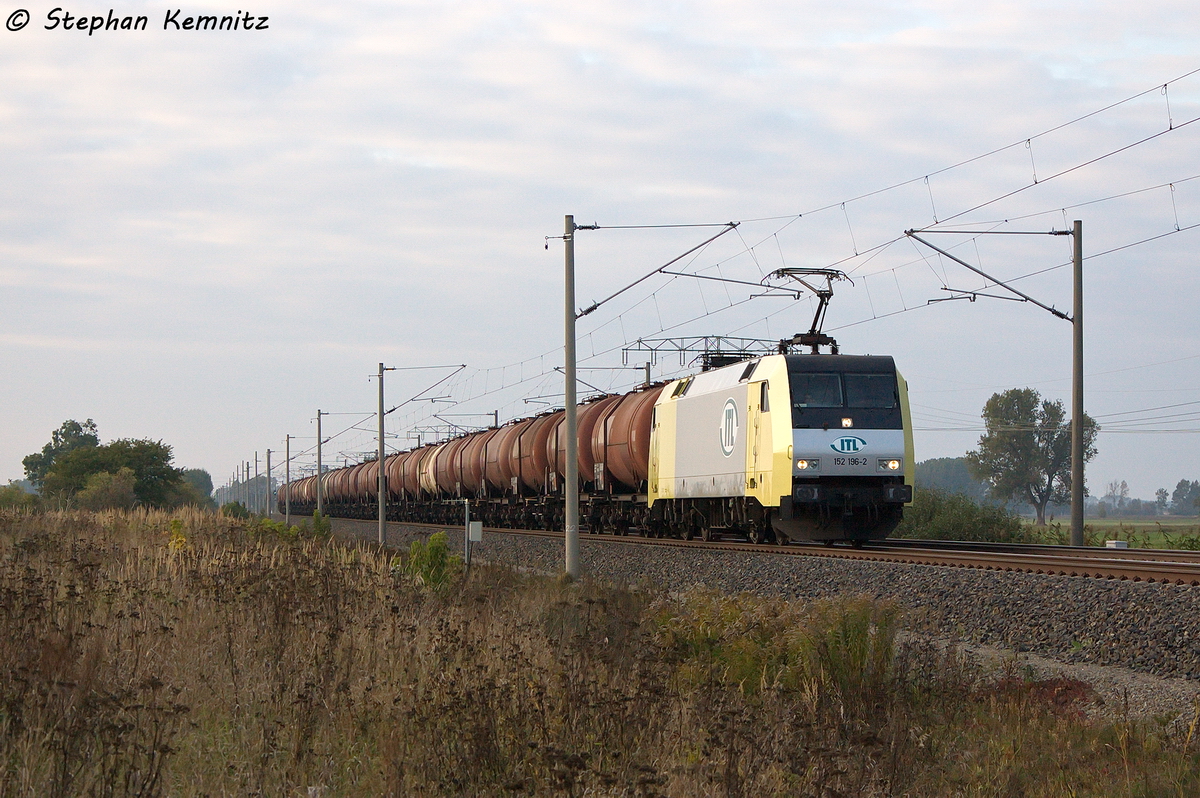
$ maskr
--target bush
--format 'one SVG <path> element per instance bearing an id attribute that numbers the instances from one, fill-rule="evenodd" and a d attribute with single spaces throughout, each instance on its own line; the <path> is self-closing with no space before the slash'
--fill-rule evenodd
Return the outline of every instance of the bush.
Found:
<path id="1" fill-rule="evenodd" d="M 407 560 L 403 567 L 403 572 L 417 584 L 438 591 L 445 589 L 451 582 L 461 563 L 460 558 L 450 554 L 448 547 L 448 539 L 445 532 L 436 532 L 426 541 L 415 540 L 411 543 Z"/>
<path id="2" fill-rule="evenodd" d="M 0 508 L 32 509 L 36 506 L 37 498 L 36 496 L 25 491 L 18 484 L 10 484 L 0 488 Z"/>
<path id="3" fill-rule="evenodd" d="M 260 535 L 273 536 L 286 541 L 297 541 L 306 530 L 303 526 L 290 525 L 264 517 L 259 519 L 254 528 Z"/>
<path id="4" fill-rule="evenodd" d="M 89 510 L 105 510 L 112 509 L 125 510 L 132 509 L 137 502 L 136 490 L 136 476 L 133 470 L 127 467 L 122 467 L 115 473 L 101 472 L 88 477 L 86 487 L 75 495 L 75 500 L 79 507 Z"/>
<path id="5" fill-rule="evenodd" d="M 1015 543 L 1027 543 L 1038 542 L 1038 538 L 1021 520 L 1019 516 L 1000 506 L 977 504 L 962 494 L 946 494 L 936 490 L 923 489 L 915 492 L 913 505 L 905 510 L 904 518 L 892 537 L 923 539 Z"/>
<path id="6" fill-rule="evenodd" d="M 250 517 L 250 512 L 239 500 L 222 505 L 220 509 L 221 514 L 227 517 L 232 518 L 244 519 Z"/>
<path id="7" fill-rule="evenodd" d="M 332 533 L 332 523 L 329 518 L 314 510 L 313 519 L 313 533 L 319 536 L 330 536 Z"/>
<path id="8" fill-rule="evenodd" d="M 900 617 L 895 605 L 863 598 L 846 598 L 803 606 L 776 599 L 760 598 L 745 594 L 734 596 L 709 591 L 694 590 L 657 606 L 657 643 L 678 660 L 681 676 L 696 688 L 716 682 L 738 686 L 743 693 L 754 693 L 772 686 L 834 696 L 844 710 L 866 707 L 888 689 Z"/>

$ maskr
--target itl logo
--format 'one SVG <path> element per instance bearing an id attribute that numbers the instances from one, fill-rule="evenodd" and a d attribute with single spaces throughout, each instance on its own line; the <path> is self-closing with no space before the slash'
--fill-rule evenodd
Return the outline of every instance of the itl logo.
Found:
<path id="1" fill-rule="evenodd" d="M 738 431 L 738 418 L 737 403 L 731 398 L 726 401 L 723 411 L 720 429 L 720 445 L 724 456 L 728 457 L 733 454 Z"/>
<path id="2" fill-rule="evenodd" d="M 846 454 L 859 452 L 866 447 L 866 441 L 860 438 L 853 436 L 846 436 L 838 439 L 831 444 L 831 448 L 835 451 L 841 453 Z"/>

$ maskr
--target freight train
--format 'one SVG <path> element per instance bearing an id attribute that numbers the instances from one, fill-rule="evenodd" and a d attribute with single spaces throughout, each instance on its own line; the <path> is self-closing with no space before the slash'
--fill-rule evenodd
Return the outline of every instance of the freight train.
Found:
<path id="1" fill-rule="evenodd" d="M 577 406 L 580 525 L 593 532 L 710 539 L 734 535 L 754 542 L 845 541 L 856 545 L 887 537 L 901 520 L 904 506 L 912 502 L 913 446 L 907 387 L 891 357 L 826 354 L 778 354 L 753 358 L 624 394 L 603 396 Z M 564 412 L 559 410 L 386 457 L 384 461 L 389 520 L 460 524 L 466 499 L 473 517 L 488 526 L 555 529 L 563 528 L 566 451 Z M 322 507 L 328 516 L 376 518 L 380 463 L 375 460 L 322 473 Z M 317 476 L 286 484 L 279 492 L 279 511 L 290 498 L 291 512 L 310 513 L 316 508 Z"/>

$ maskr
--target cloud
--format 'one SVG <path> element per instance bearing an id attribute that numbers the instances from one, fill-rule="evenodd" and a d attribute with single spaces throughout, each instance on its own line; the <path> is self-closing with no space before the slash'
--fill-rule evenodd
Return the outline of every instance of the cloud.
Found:
<path id="1" fill-rule="evenodd" d="M 751 220 L 689 262 L 690 268 L 753 280 L 780 264 L 844 265 L 856 282 L 838 289 L 829 323 L 843 325 L 920 307 L 839 332 L 854 351 L 894 352 L 922 391 L 956 412 L 977 413 L 992 388 L 1057 379 L 1069 365 L 1062 323 L 1011 303 L 923 303 L 975 278 L 922 258 L 906 240 L 872 251 L 908 227 L 945 217 L 1163 128 L 1200 114 L 1200 79 L 1192 78 L 1085 122 L 947 173 L 942 167 L 1015 142 L 1183 73 L 1195 66 L 1197 11 L 1170 4 L 761 3 L 756 5 L 607 3 L 570 8 L 547 3 L 264 4 L 270 31 L 177 35 L 152 26 L 135 36 L 74 37 L 36 27 L 6 36 L 0 56 L 0 143 L 7 163 L 0 191 L 0 366 L 10 375 L 0 396 L 20 428 L 0 437 L 0 478 L 19 476 L 19 460 L 70 414 L 175 443 L 181 461 L 224 473 L 227 465 L 305 425 L 313 408 L 370 404 L 363 376 L 383 356 L 411 363 L 470 361 L 478 370 L 537 357 L 559 345 L 561 254 L 543 238 L 560 234 L 565 212 L 607 224 Z M 1088 368 L 1095 371 L 1196 346 L 1195 333 L 1183 321 L 1197 301 L 1188 232 L 1089 265 Z M 744 299 L 748 292 L 677 279 L 654 282 L 580 328 L 599 365 L 619 363 L 622 342 L 712 312 L 678 331 L 782 336 L 807 325 L 807 303 Z M 994 222 L 1197 175 L 1196 125 L 986 207 L 965 219 Z M 697 243 L 696 231 L 593 233 L 578 242 L 580 296 L 601 297 Z M 1080 209 L 1093 253 L 1200 220 L 1200 181 Z M 1103 439 L 1095 484 L 1120 476 L 1147 497 L 1188 461 L 1182 445 Z M 1095 410 L 1130 409 L 1142 395 L 1200 385 L 1194 363 L 1128 377 L 1096 378 Z M 1008 278 L 1062 261 L 1061 245 L 981 240 L 965 251 Z M 939 433 L 918 438 L 924 456 L 959 453 L 973 438 Z M 1069 302 L 1068 276 L 1060 270 L 1026 283 L 1053 302 Z M 474 410 L 528 413 L 518 387 L 512 397 L 489 393 Z M 918 182 L 845 205 L 840 202 L 913 177 Z M 165 6 L 129 2 L 126 7 L 159 22 Z M 1065 222 L 1061 213 L 1030 218 L 1042 227 Z M 418 387 L 397 377 L 397 392 Z"/>

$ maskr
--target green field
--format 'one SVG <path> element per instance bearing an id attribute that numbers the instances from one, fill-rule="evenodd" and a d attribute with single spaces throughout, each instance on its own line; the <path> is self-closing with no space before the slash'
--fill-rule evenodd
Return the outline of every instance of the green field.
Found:
<path id="1" fill-rule="evenodd" d="M 1124 518 L 1089 518 L 1085 523 L 1085 543 L 1090 546 L 1104 546 L 1106 540 L 1119 540 L 1128 542 L 1131 547 L 1171 549 L 1200 550 L 1200 520 L 1195 517 L 1164 517 L 1154 518 L 1140 517 Z M 1046 543 L 1065 544 L 1069 541 L 1070 520 L 1056 519 L 1041 530 L 1029 523 L 1028 528 Z"/>

